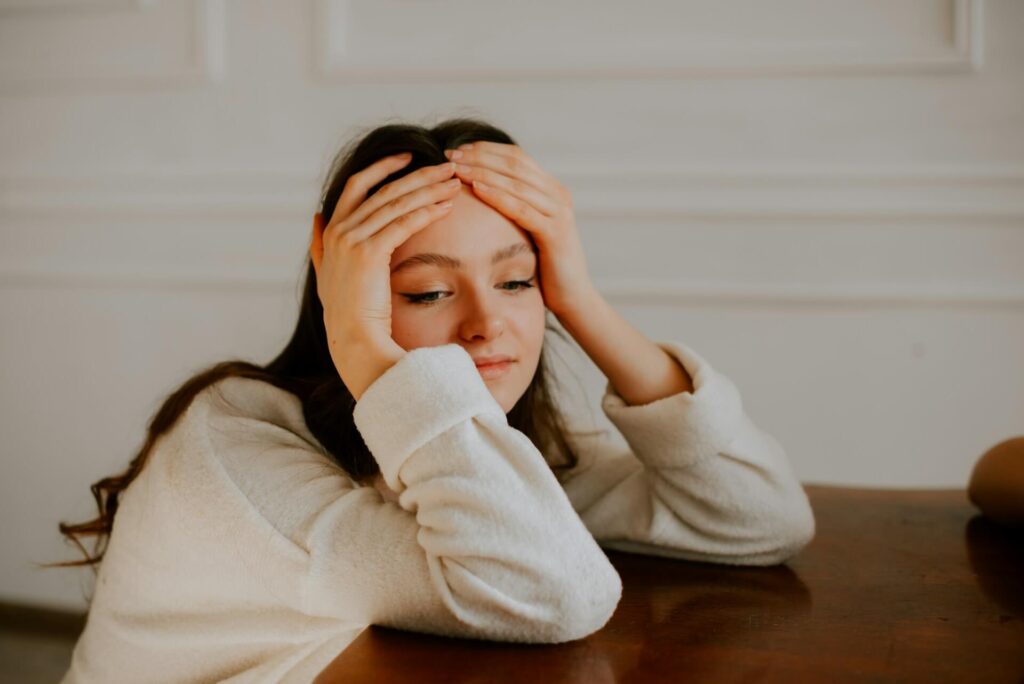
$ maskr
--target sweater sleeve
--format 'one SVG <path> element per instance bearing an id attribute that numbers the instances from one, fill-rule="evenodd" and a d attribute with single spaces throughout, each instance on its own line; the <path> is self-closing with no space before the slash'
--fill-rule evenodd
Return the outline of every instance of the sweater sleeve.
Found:
<path id="1" fill-rule="evenodd" d="M 734 565 L 773 565 L 789 559 L 810 542 L 816 531 L 811 505 L 778 440 L 756 426 L 744 412 L 737 386 L 689 347 L 676 341 L 661 341 L 657 344 L 689 371 L 695 391 L 675 394 L 644 405 L 629 406 L 608 382 L 600 406 L 629 446 L 620 448 L 603 434 L 571 439 L 579 456 L 579 464 L 562 478 L 563 486 L 587 527 L 604 548 L 623 551 Z"/>
<path id="2" fill-rule="evenodd" d="M 316 448 L 298 448 L 294 439 L 282 439 L 280 427 L 243 418 L 250 453 L 228 448 L 236 481 L 271 524 L 309 554 L 302 612 L 447 636 L 527 642 L 555 643 L 579 639 L 601 628 L 612 615 L 623 589 L 616 571 L 580 519 L 541 453 L 524 434 L 508 425 L 505 413 L 490 393 L 467 352 L 457 344 L 412 349 L 368 387 L 354 408 L 354 422 L 398 501 L 386 501 L 374 487 L 358 486 L 339 468 L 327 466 Z M 270 482 L 246 473 L 241 463 L 248 460 L 248 468 L 276 468 Z"/>

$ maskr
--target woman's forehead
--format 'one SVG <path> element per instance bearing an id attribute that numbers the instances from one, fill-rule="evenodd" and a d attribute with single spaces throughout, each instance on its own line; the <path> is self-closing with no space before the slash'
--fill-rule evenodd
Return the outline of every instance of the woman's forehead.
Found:
<path id="1" fill-rule="evenodd" d="M 464 194 L 473 192 L 465 187 L 454 199 L 455 204 L 448 214 L 416 232 L 392 253 L 392 265 L 396 264 L 410 256 L 423 252 L 437 253 L 453 256 L 465 261 L 478 261 L 489 260 L 494 251 L 517 242 L 531 243 L 528 232 L 499 212 L 474 196 L 468 197 Z"/>

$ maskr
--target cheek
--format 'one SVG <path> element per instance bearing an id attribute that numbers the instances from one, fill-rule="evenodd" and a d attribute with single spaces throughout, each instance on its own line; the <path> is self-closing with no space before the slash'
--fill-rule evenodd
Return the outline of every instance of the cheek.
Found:
<path id="1" fill-rule="evenodd" d="M 530 341 L 536 350 L 539 350 L 544 338 L 546 322 L 546 309 L 544 306 L 542 298 L 538 296 L 535 301 L 531 301 L 522 314 L 523 325 L 522 328 L 524 338 Z"/>
<path id="2" fill-rule="evenodd" d="M 542 302 L 539 306 L 535 316 L 535 335 L 542 340 L 545 333 L 547 320 L 547 311 Z"/>
<path id="3" fill-rule="evenodd" d="M 535 288 L 521 293 L 516 299 L 511 299 L 505 307 L 504 311 L 509 320 L 514 320 L 517 328 L 522 332 L 535 331 L 538 326 L 543 327 L 545 320 L 545 308 L 542 296 Z"/>
<path id="4" fill-rule="evenodd" d="M 406 350 L 427 346 L 433 346 L 444 343 L 436 338 L 441 329 L 440 325 L 429 325 L 430 315 L 401 302 L 393 302 L 391 320 L 392 326 L 392 337 L 397 344 Z"/>

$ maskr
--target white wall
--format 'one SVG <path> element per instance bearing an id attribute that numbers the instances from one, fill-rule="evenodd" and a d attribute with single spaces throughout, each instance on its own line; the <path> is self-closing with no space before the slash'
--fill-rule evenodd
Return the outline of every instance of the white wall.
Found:
<path id="1" fill-rule="evenodd" d="M 989 445 L 1024 431 L 1024 3 L 1008 0 L 885 2 L 732 1 L 497 3 L 444 1 L 0 0 L 0 457 L 2 461 L 0 599 L 84 607 L 75 570 L 37 570 L 31 563 L 79 557 L 55 525 L 94 516 L 88 485 L 125 467 L 144 439 L 146 422 L 168 392 L 200 367 L 232 356 L 265 362 L 285 343 L 295 320 L 298 286 L 320 184 L 337 147 L 359 131 L 394 118 L 428 124 L 453 115 L 480 115 L 506 128 L 531 155 L 573 191 L 592 273 L 602 293 L 649 337 L 685 340 L 737 383 L 752 419 L 780 439 L 803 482 L 884 487 L 963 487 L 975 460 Z M 582 367 L 593 408 L 604 381 L 588 360 Z"/>

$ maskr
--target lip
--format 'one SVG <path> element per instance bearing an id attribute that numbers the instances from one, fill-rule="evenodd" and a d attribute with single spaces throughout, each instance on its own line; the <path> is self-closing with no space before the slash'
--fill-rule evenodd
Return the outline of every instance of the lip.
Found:
<path id="1" fill-rule="evenodd" d="M 495 363 L 477 364 L 476 366 L 482 379 L 486 380 L 500 377 L 507 373 L 511 367 L 516 362 L 513 360 L 508 360 Z"/>
<path id="2" fill-rule="evenodd" d="M 476 366 L 478 367 L 515 361 L 508 355 L 494 355 L 492 356 L 478 357 L 473 359 Z"/>

